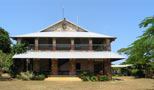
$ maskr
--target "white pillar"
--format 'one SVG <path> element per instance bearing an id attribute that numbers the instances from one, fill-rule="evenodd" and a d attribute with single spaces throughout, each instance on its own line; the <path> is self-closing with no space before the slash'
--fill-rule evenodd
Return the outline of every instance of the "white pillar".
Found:
<path id="1" fill-rule="evenodd" d="M 72 37 L 71 42 L 71 50 L 74 50 L 75 48 L 74 43 L 74 39 Z"/>
<path id="2" fill-rule="evenodd" d="M 38 50 L 39 40 L 38 38 L 35 38 L 35 50 Z"/>
<path id="3" fill-rule="evenodd" d="M 57 39 L 53 38 L 52 43 L 53 47 L 53 51 L 57 50 L 56 49 L 56 40 Z"/>
<path id="4" fill-rule="evenodd" d="M 89 39 L 89 50 L 92 51 L 93 49 L 93 43 L 92 39 Z"/>

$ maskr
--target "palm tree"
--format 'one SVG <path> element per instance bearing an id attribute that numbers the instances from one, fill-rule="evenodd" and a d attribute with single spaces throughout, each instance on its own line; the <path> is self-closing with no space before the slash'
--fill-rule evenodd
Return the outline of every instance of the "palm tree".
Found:
<path id="1" fill-rule="evenodd" d="M 124 53 L 124 54 L 128 55 L 128 60 L 127 58 L 126 63 L 131 63 L 136 65 L 137 67 L 134 69 L 139 69 L 137 70 L 142 71 L 146 74 L 144 75 L 148 75 L 150 70 L 151 73 L 151 70 L 154 71 L 150 68 L 154 66 L 154 61 L 153 63 L 154 57 L 154 16 L 151 17 L 148 17 L 146 18 L 139 24 L 140 28 L 146 28 L 146 29 L 143 34 L 144 35 L 142 35 L 128 47 L 127 48 L 123 48 L 119 50 L 120 53 Z M 139 67 L 140 65 L 141 67 L 140 69 Z"/>
<path id="2" fill-rule="evenodd" d="M 147 17 L 138 25 L 141 27 L 146 27 L 150 24 L 151 24 L 153 28 L 154 26 L 154 16 L 150 16 L 152 17 Z"/>

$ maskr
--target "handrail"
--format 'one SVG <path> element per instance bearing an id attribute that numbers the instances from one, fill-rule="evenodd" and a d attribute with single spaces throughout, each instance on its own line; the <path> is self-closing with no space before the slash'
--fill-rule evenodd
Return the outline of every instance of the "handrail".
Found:
<path id="1" fill-rule="evenodd" d="M 108 46 L 105 44 L 93 44 L 91 45 L 92 47 L 94 51 L 101 51 L 106 50 L 104 49 Z M 89 46 L 91 46 L 88 44 L 74 44 L 74 50 L 89 50 Z M 56 49 L 59 50 L 70 50 L 71 48 L 71 44 L 56 44 Z M 47 49 L 52 50 L 53 44 L 38 44 L 39 49 L 44 49 L 42 50 Z M 28 50 L 34 50 L 35 46 L 34 44 L 29 44 L 28 48 L 30 49 Z"/>
<path id="2" fill-rule="evenodd" d="M 76 46 L 89 46 L 89 44 L 73 44 Z M 106 46 L 106 44 L 92 44 L 92 46 Z M 54 44 L 39 44 L 37 45 L 44 46 L 52 46 Z M 55 45 L 62 46 L 68 46 L 66 45 L 70 46 L 72 44 L 57 44 Z M 36 45 L 34 44 L 28 44 L 34 46 Z"/>

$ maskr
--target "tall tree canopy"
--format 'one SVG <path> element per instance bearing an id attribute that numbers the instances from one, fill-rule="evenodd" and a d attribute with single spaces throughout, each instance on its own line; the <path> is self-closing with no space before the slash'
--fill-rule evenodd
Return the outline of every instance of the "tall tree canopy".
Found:
<path id="1" fill-rule="evenodd" d="M 137 66 L 137 69 L 141 70 L 145 70 L 142 72 L 148 72 L 146 71 L 152 70 L 153 73 L 153 70 L 151 69 L 154 69 L 153 66 L 154 68 L 154 17 L 148 17 L 146 18 L 139 24 L 140 28 L 146 28 L 146 29 L 142 35 L 138 37 L 139 38 L 130 45 L 128 46 L 130 47 L 120 49 L 118 52 L 121 53 L 125 54 L 129 57 L 128 58 L 124 63 L 126 63 L 133 64 Z"/>
<path id="2" fill-rule="evenodd" d="M 4 30 L 4 29 L 0 27 L 0 50 L 1 50 L 5 53 L 9 53 L 11 50 L 10 45 L 11 47 L 11 40 L 10 40 L 8 32 Z"/>
<path id="3" fill-rule="evenodd" d="M 7 53 L 7 54 L 2 52 L 1 50 L 0 52 L 0 75 L 1 77 L 1 72 L 4 71 L 9 71 L 11 66 L 13 62 L 12 63 L 12 58 L 13 54 L 9 53 Z"/>
<path id="4" fill-rule="evenodd" d="M 2 28 L 0 28 L 0 77 L 3 71 L 5 71 L 10 72 L 12 68 L 11 67 L 13 63 L 12 56 L 15 54 L 23 53 L 26 52 L 27 48 L 27 44 L 23 43 L 12 44 L 11 46 L 11 40 L 10 40 L 8 32 L 6 31 Z"/>

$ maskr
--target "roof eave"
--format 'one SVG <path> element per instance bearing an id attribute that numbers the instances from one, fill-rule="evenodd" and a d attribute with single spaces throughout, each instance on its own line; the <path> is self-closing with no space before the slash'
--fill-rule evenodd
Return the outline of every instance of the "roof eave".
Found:
<path id="1" fill-rule="evenodd" d="M 46 37 L 49 38 L 102 38 L 106 39 L 104 38 L 112 39 L 113 42 L 114 40 L 118 38 L 114 37 Z M 28 36 L 11 36 L 10 38 L 14 39 L 19 38 L 46 38 L 42 36 L 32 36 L 34 37 Z"/>

